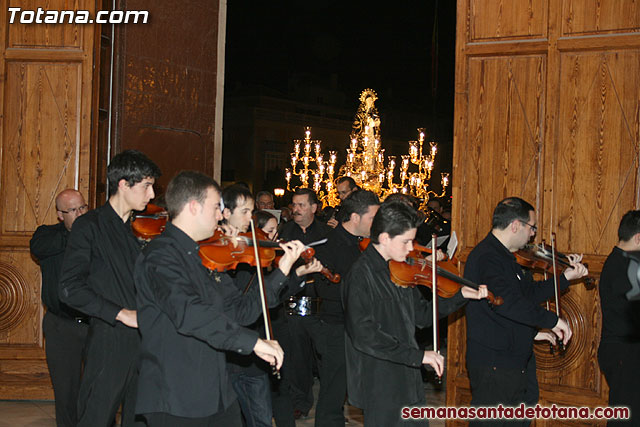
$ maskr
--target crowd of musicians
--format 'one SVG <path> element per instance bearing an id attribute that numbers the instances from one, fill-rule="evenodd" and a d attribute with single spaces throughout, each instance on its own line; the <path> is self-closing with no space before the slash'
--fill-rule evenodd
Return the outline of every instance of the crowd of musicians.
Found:
<path id="1" fill-rule="evenodd" d="M 80 192 L 69 188 L 55 198 L 59 224 L 39 226 L 31 241 L 31 250 L 42 271 L 42 298 L 47 310 L 43 320 L 47 359 L 55 395 L 57 425 L 112 427 L 118 414 L 121 426 L 295 426 L 296 419 L 307 416 L 315 403 L 315 426 L 345 426 L 344 407 L 346 402 L 363 410 L 365 426 L 425 425 L 427 420 L 402 420 L 401 408 L 428 405 L 421 368 L 428 365 L 440 377 L 446 365 L 442 354 L 416 339 L 416 328 L 425 328 L 456 310 L 464 310 L 467 325 L 466 358 L 473 406 L 536 404 L 539 398 L 533 342 L 570 345 L 572 334 L 570 323 L 542 304 L 553 297 L 556 286 L 563 290 L 588 274 L 580 254 L 567 255 L 567 268 L 544 281 L 535 281 L 531 272 L 519 265 L 514 254 L 533 240 L 538 227 L 534 206 L 515 196 L 498 202 L 486 237 L 469 253 L 464 270 L 465 283 L 453 296 L 431 298 L 418 287 L 399 286 L 391 279 L 390 264 L 406 262 L 425 218 L 409 196 L 389 197 L 383 202 L 345 177 L 336 183 L 341 206 L 323 221 L 318 215 L 322 209 L 314 191 L 298 188 L 278 219 L 273 213 L 273 196 L 265 190 L 255 195 L 246 187 L 236 184 L 223 189 L 211 178 L 199 172 L 183 171 L 171 179 L 162 198 L 169 220 L 161 235 L 149 241 L 134 236 L 131 223 L 155 196 L 153 185 L 162 172 L 144 153 L 128 150 L 114 156 L 107 169 L 109 200 L 91 211 Z M 629 211 L 620 221 L 617 244 L 606 260 L 599 284 L 603 328 L 597 360 L 610 388 L 609 406 L 628 406 L 632 416 L 640 416 L 640 306 L 625 296 L 631 287 L 626 254 L 640 250 L 640 211 Z M 199 242 L 211 238 L 217 230 L 230 239 L 251 229 L 252 220 L 272 240 L 278 238 L 281 255 L 271 267 L 252 267 L 242 262 L 232 269 L 212 269 L 202 264 Z M 443 259 L 444 254 L 423 252 L 426 269 Z M 268 338 L 261 293 L 265 293 L 273 336 Z M 341 276 L 334 284 L 319 273 L 323 268 Z M 316 250 L 314 259 L 300 259 L 310 245 Z M 315 375 L 319 380 L 319 394 L 314 401 L 313 386 Z M 500 304 L 487 301 L 500 296 Z"/>

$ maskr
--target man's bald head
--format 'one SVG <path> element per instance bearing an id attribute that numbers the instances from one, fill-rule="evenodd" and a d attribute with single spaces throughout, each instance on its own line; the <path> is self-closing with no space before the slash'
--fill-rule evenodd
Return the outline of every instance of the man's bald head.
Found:
<path id="1" fill-rule="evenodd" d="M 80 192 L 74 189 L 65 189 L 57 195 L 55 202 L 58 219 L 64 223 L 66 228 L 70 230 L 75 219 L 86 212 L 88 208 L 84 198 Z"/>

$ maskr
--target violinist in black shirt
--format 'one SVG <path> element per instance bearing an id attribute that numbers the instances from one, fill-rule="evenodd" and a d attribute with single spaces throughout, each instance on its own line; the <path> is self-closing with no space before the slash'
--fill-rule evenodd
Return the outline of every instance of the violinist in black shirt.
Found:
<path id="1" fill-rule="evenodd" d="M 47 362 L 54 391 L 57 425 L 63 427 L 77 425 L 77 402 L 82 370 L 83 353 L 88 329 L 88 317 L 60 302 L 58 295 L 58 287 L 60 272 L 70 230 L 76 219 L 87 211 L 88 207 L 81 193 L 74 189 L 65 189 L 57 195 L 55 203 L 59 223 L 55 225 L 42 225 L 37 228 L 30 242 L 31 254 L 38 260 L 42 273 L 42 300 L 47 309 L 43 319 L 43 332 L 46 340 L 45 347 Z"/>
<path id="2" fill-rule="evenodd" d="M 140 252 L 140 245 L 131 228 L 131 214 L 133 210 L 144 210 L 147 204 L 154 196 L 153 185 L 160 172 L 159 168 L 142 153 L 134 150 L 127 150 L 115 156 L 107 168 L 110 198 L 106 204 L 78 218 L 73 225 L 64 258 L 60 281 L 60 297 L 61 301 L 91 317 L 85 364 L 78 402 L 78 426 L 103 427 L 112 426 L 119 407 L 122 402 L 122 427 L 134 424 L 135 399 L 140 338 L 137 329 L 136 305 L 133 272 L 135 261 Z"/>
<path id="3" fill-rule="evenodd" d="M 241 426 L 240 409 L 232 387 L 225 356 L 226 351 L 247 355 L 253 353 L 279 369 L 283 361 L 283 352 L 277 341 L 261 339 L 256 331 L 240 326 L 252 324 L 262 312 L 256 285 L 243 295 L 228 274 L 211 271 L 204 266 L 199 256 L 198 241 L 211 237 L 222 215 L 220 207 L 221 189 L 214 180 L 198 172 L 183 171 L 171 180 L 167 188 L 165 199 L 171 221 L 162 235 L 151 241 L 137 261 L 135 269 L 139 326 L 142 338 L 140 368 L 136 413 L 143 414 L 149 426 Z M 270 274 L 265 284 L 268 300 L 275 303 L 286 281 L 286 276 L 304 248 L 300 242 L 289 242 L 281 245 L 284 252 L 277 269 Z"/>
<path id="4" fill-rule="evenodd" d="M 345 354 L 344 325 L 344 315 L 341 299 L 342 283 L 331 283 L 323 278 L 318 278 L 315 286 L 317 294 L 322 300 L 318 313 L 311 316 L 308 327 L 318 356 L 322 362 L 319 367 L 320 387 L 315 416 L 317 426 L 344 426 L 345 421 L 343 408 L 347 387 Z M 339 274 L 343 280 L 361 253 L 359 245 L 361 237 L 369 237 L 372 221 L 379 208 L 379 199 L 374 193 L 364 190 L 359 190 L 350 194 L 343 202 L 338 216 L 339 224 L 327 236 L 327 244 L 317 246 L 316 256 L 331 272 Z"/>

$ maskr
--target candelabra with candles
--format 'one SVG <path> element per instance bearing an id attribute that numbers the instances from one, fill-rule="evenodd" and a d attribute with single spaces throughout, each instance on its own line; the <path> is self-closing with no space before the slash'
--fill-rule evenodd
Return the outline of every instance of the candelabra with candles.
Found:
<path id="1" fill-rule="evenodd" d="M 409 155 L 401 155 L 401 162 L 399 168 L 399 183 L 394 182 L 396 163 L 396 156 L 388 156 L 388 166 L 384 167 L 385 157 L 385 151 L 381 146 L 379 113 L 374 105 L 378 95 L 371 89 L 365 89 L 360 96 L 361 103 L 356 115 L 351 136 L 350 146 L 347 150 L 347 156 L 346 163 L 340 168 L 339 176 L 351 176 L 361 188 L 372 191 L 383 199 L 391 194 L 398 193 L 407 194 L 421 199 L 424 207 L 430 197 L 441 197 L 445 194 L 449 178 L 448 173 L 443 173 L 441 178 L 442 192 L 439 194 L 429 189 L 429 182 L 433 168 L 437 151 L 435 142 L 429 143 L 430 149 L 427 154 L 423 154 L 423 148 L 425 137 L 424 129 L 420 128 L 418 141 L 409 141 Z M 411 164 L 418 166 L 417 172 L 410 172 L 409 168 Z"/>
<path id="2" fill-rule="evenodd" d="M 325 160 L 322 151 L 321 140 L 311 140 L 311 134 L 310 127 L 306 127 L 304 140 L 294 140 L 294 150 L 291 154 L 291 169 L 286 168 L 285 173 L 285 177 L 287 184 L 287 191 L 295 191 L 296 188 L 310 188 L 316 193 L 323 206 L 329 205 L 334 207 L 339 202 L 335 188 L 334 182 L 335 166 L 337 159 L 337 155 L 336 151 L 329 151 L 329 159 Z M 291 181 L 294 176 L 298 176 L 301 184 L 291 189 Z M 313 181 L 310 187 L 310 180 Z"/>

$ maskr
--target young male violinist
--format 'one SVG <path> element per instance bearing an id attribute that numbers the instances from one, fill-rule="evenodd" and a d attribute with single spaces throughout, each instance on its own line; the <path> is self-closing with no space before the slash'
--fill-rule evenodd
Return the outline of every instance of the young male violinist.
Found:
<path id="1" fill-rule="evenodd" d="M 83 375 L 78 400 L 78 426 L 105 427 L 112 425 L 119 407 L 122 402 L 122 426 L 134 425 L 134 419 L 139 341 L 133 273 L 135 261 L 140 252 L 140 245 L 131 228 L 131 214 L 133 210 L 144 210 L 147 204 L 154 196 L 153 185 L 160 172 L 156 164 L 139 151 L 127 150 L 114 156 L 107 169 L 110 198 L 104 205 L 77 218 L 73 224 L 64 258 L 60 280 L 60 300 L 69 306 L 91 316 Z"/>
<path id="2" fill-rule="evenodd" d="M 270 427 L 272 423 L 272 407 L 269 375 L 271 370 L 266 364 L 253 355 L 247 355 L 232 353 L 228 353 L 229 369 L 234 390 L 238 396 L 241 409 L 247 426 L 251 427 L 255 426 Z M 226 234 L 231 236 L 250 231 L 250 222 L 254 206 L 253 194 L 246 187 L 239 185 L 232 185 L 222 190 L 222 200 L 224 207 L 222 214 L 223 218 L 222 227 Z M 308 265 L 304 264 L 294 269 L 283 288 L 282 292 L 269 305 L 276 305 L 291 294 L 297 292 L 302 281 L 301 276 L 321 270 L 322 266 L 317 260 Z M 237 267 L 231 274 L 239 291 L 244 292 L 247 288 L 256 290 L 257 286 L 256 268 L 245 264 Z M 264 336 L 264 321 L 261 315 L 258 320 L 248 327 Z M 276 275 L 268 274 L 267 280 L 280 280 Z"/>
<path id="3" fill-rule="evenodd" d="M 513 253 L 525 247 L 537 230 L 535 211 L 532 205 L 517 197 L 509 197 L 499 202 L 493 213 L 492 230 L 471 252 L 466 262 L 464 276 L 473 282 L 486 284 L 493 295 L 503 297 L 503 305 L 493 307 L 477 302 L 471 302 L 466 306 L 467 328 L 467 364 L 472 396 L 472 406 L 494 406 L 500 403 L 506 406 L 516 406 L 523 402 L 529 405 L 537 403 L 538 388 L 535 378 L 535 361 L 533 354 L 533 339 L 555 339 L 546 332 L 540 333 L 539 328 L 550 329 L 566 344 L 571 337 L 572 332 L 567 322 L 552 312 L 544 309 L 540 304 L 553 296 L 553 278 L 543 282 L 534 282 L 531 275 L 519 266 Z M 582 256 L 568 255 L 571 265 L 558 279 L 561 289 L 568 287 L 570 280 L 581 278 L 587 274 L 587 268 L 580 263 Z M 496 421 L 494 425 L 502 425 L 503 421 Z M 528 425 L 528 419 L 521 424 Z"/>
<path id="4" fill-rule="evenodd" d="M 385 202 L 380 207 L 373 220 L 371 227 L 371 243 L 352 267 L 343 282 L 342 296 L 345 315 L 348 398 L 351 404 L 364 410 L 364 426 L 402 426 L 401 409 L 406 406 L 425 406 L 425 396 L 420 369 L 423 363 L 433 367 L 439 376 L 443 373 L 444 359 L 438 352 L 420 350 L 415 339 L 415 328 L 431 326 L 432 320 L 432 303 L 424 299 L 417 288 L 401 287 L 393 283 L 390 277 L 389 261 L 404 262 L 412 248 L 419 219 L 416 210 L 402 202 Z M 479 299 L 487 297 L 487 290 L 484 285 L 477 290 L 464 286 L 456 295 L 449 299 L 438 298 L 438 316 L 443 317 L 462 306 L 467 298 Z M 429 424 L 426 420 L 416 425 Z"/>
<path id="5" fill-rule="evenodd" d="M 283 360 L 283 352 L 277 341 L 260 339 L 257 332 L 241 326 L 253 323 L 262 311 L 257 286 L 245 294 L 239 292 L 228 274 L 215 272 L 204 267 L 200 258 L 198 242 L 211 237 L 222 215 L 220 207 L 221 189 L 214 180 L 198 172 L 183 171 L 171 180 L 167 188 L 165 199 L 171 220 L 163 234 L 150 242 L 136 262 L 135 277 L 137 292 L 139 329 L 142 337 L 140 371 L 136 412 L 144 415 L 149 426 L 241 425 L 239 406 L 232 389 L 225 359 L 225 351 L 246 355 L 253 352 L 262 359 L 279 368 Z M 289 242 L 281 245 L 284 253 L 277 268 L 265 285 L 265 291 L 271 301 L 275 300 L 285 282 L 289 270 L 304 248 L 300 242 Z"/>

